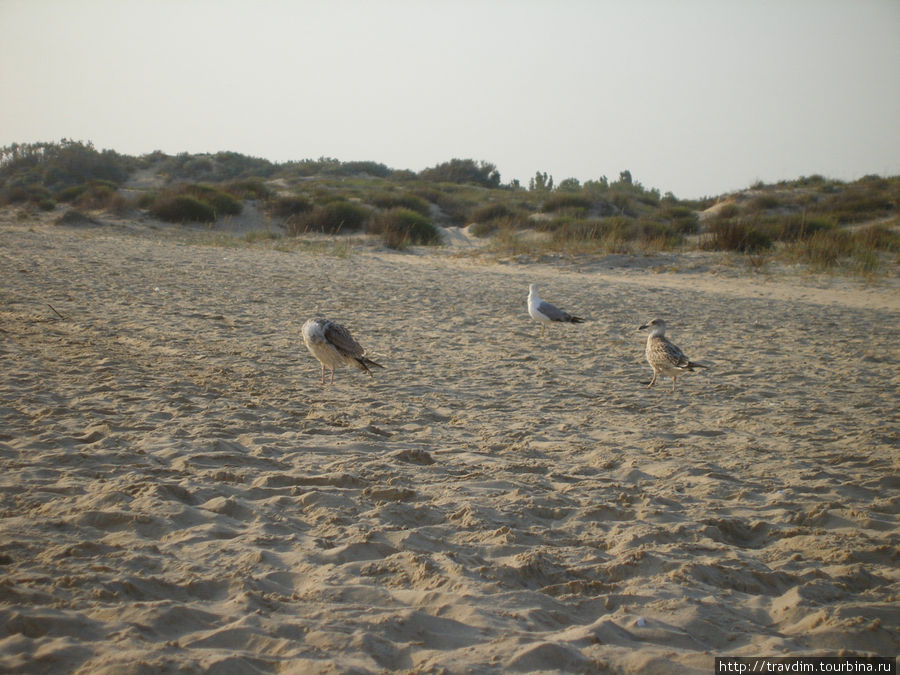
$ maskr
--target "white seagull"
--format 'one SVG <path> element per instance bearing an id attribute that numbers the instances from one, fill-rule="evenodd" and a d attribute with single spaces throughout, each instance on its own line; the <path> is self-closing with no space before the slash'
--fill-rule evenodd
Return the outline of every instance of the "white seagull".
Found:
<path id="1" fill-rule="evenodd" d="M 383 367 L 365 356 L 365 351 L 351 335 L 345 327 L 333 321 L 321 318 L 315 318 L 305 322 L 302 328 L 302 334 L 305 345 L 313 356 L 320 362 L 322 370 L 322 383 L 325 384 L 325 370 L 327 366 L 331 371 L 331 382 L 333 385 L 335 368 L 347 364 L 352 365 L 372 376 L 370 366 Z"/>
<path id="2" fill-rule="evenodd" d="M 656 318 L 643 325 L 638 330 L 650 328 L 651 330 L 646 343 L 645 356 L 654 373 L 648 388 L 652 387 L 655 383 L 658 375 L 673 377 L 672 393 L 675 391 L 677 375 L 683 372 L 690 371 L 698 367 L 708 367 L 702 364 L 690 361 L 685 355 L 680 348 L 665 337 L 665 331 L 666 325 L 664 320 Z"/>
<path id="3" fill-rule="evenodd" d="M 541 322 L 541 335 L 543 337 L 546 324 L 554 322 L 583 323 L 584 319 L 570 314 L 549 303 L 545 302 L 537 295 L 537 284 L 530 284 L 527 304 L 529 314 L 532 319 Z"/>

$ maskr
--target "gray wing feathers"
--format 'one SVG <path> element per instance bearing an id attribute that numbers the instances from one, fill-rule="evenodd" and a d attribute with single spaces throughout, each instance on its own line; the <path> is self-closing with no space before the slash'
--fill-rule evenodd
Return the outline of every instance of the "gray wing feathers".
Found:
<path id="1" fill-rule="evenodd" d="M 538 306 L 538 311 L 552 321 L 579 323 L 583 322 L 582 318 L 573 316 L 566 312 L 549 303 L 542 301 Z"/>

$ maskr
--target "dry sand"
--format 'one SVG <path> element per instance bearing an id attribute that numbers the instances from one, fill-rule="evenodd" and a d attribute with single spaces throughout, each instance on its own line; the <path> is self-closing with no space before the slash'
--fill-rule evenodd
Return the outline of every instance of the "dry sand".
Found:
<path id="1" fill-rule="evenodd" d="M 774 276 L 540 264 L 498 264 L 442 253 L 391 253 L 368 248 L 342 256 L 204 244 L 151 228 L 65 227 L 6 219 L 0 223 L 2 313 L 0 317 L 0 670 L 54 673 L 208 672 L 711 672 L 715 655 L 896 654 L 900 651 L 898 419 L 900 298 L 895 277 L 871 287 L 837 280 L 821 285 Z M 302 321 L 316 314 L 342 321 L 385 369 L 372 378 L 346 368 L 326 387 L 298 335 Z M 641 322 L 664 316 L 673 342 L 711 368 L 650 389 Z M 582 326 L 554 326 L 544 340 L 526 314 L 527 283 L 539 282 L 544 299 L 591 320 Z"/>

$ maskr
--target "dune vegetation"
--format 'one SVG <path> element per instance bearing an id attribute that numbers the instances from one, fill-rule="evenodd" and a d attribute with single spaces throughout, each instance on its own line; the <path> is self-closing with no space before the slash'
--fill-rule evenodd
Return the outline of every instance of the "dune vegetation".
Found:
<path id="1" fill-rule="evenodd" d="M 554 177 L 538 170 L 526 187 L 514 180 L 504 184 L 494 163 L 457 158 L 421 171 L 397 170 L 373 161 L 342 161 L 326 157 L 279 163 L 231 152 L 198 155 L 153 153 L 138 158 L 95 148 L 90 144 L 65 139 L 59 142 L 18 144 L 0 148 L 0 205 L 50 211 L 62 206 L 92 215 L 106 210 L 120 215 L 135 211 L 172 223 L 200 223 L 213 227 L 224 218 L 240 214 L 246 203 L 253 203 L 287 238 L 312 233 L 338 234 L 366 233 L 380 236 L 384 245 L 394 249 L 441 243 L 440 227 L 466 227 L 471 235 L 485 239 L 491 251 L 507 254 L 649 254 L 663 251 L 706 250 L 735 252 L 757 267 L 772 259 L 808 265 L 811 270 L 875 275 L 900 258 L 899 177 L 867 176 L 849 183 L 816 175 L 772 184 L 759 183 L 733 194 L 687 200 L 644 186 L 624 169 L 614 181 L 604 176 L 583 182 L 570 177 L 555 183 Z"/>

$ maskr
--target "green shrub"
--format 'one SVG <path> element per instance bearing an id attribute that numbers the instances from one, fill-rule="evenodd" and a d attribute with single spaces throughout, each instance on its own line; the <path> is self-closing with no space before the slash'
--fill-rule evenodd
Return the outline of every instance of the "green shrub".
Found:
<path id="1" fill-rule="evenodd" d="M 750 211 L 763 211 L 773 209 L 780 205 L 779 199 L 775 195 L 766 193 L 755 196 L 751 199 L 746 208 Z"/>
<path id="2" fill-rule="evenodd" d="M 670 224 L 647 219 L 641 219 L 635 225 L 638 234 L 637 239 L 647 248 L 658 250 L 666 250 L 674 248 L 683 242 L 683 235 L 670 225 Z"/>
<path id="3" fill-rule="evenodd" d="M 155 198 L 149 212 L 154 216 L 164 221 L 177 223 L 196 222 L 213 223 L 216 219 L 216 211 L 209 203 L 185 194 L 169 194 Z"/>
<path id="4" fill-rule="evenodd" d="M 481 203 L 483 197 L 478 194 L 472 194 L 471 190 L 447 184 L 442 190 L 416 190 L 416 194 L 423 198 L 435 203 L 454 224 L 462 226 L 466 224 L 470 212 Z"/>
<path id="5" fill-rule="evenodd" d="M 508 230 L 517 229 L 510 219 L 497 218 L 487 221 L 477 221 L 469 226 L 469 231 L 473 236 L 480 237 L 485 237 L 495 233 L 502 228 Z"/>
<path id="6" fill-rule="evenodd" d="M 97 226 L 101 224 L 100 222 L 75 209 L 68 209 L 63 215 L 56 219 L 56 224 L 64 226 Z"/>
<path id="7" fill-rule="evenodd" d="M 887 215 L 894 209 L 894 199 L 890 191 L 890 184 L 886 180 L 873 178 L 869 180 L 864 179 L 837 192 L 824 197 L 817 207 L 818 212 L 829 213 L 836 217 L 837 222 L 842 224 L 862 221 L 873 218 Z"/>
<path id="8" fill-rule="evenodd" d="M 273 214 L 277 216 L 286 218 L 302 214 L 307 213 L 313 209 L 313 204 L 311 200 L 304 196 L 298 195 L 284 195 L 276 197 L 269 202 L 269 206 Z"/>
<path id="9" fill-rule="evenodd" d="M 699 229 L 699 221 L 697 213 L 689 207 L 680 205 L 666 205 L 662 211 L 662 216 L 668 220 L 675 232 L 681 235 L 696 233 Z"/>
<path id="10" fill-rule="evenodd" d="M 265 177 L 272 176 L 276 166 L 267 160 L 225 151 L 214 155 L 204 154 L 195 155 L 186 153 L 181 153 L 173 157 L 157 154 L 155 161 L 160 162 L 160 171 L 169 176 L 170 180 L 191 181 L 221 181 Z"/>
<path id="11" fill-rule="evenodd" d="M 495 165 L 482 161 L 477 163 L 470 159 L 453 159 L 436 166 L 422 170 L 419 175 L 423 179 L 435 182 L 464 183 L 479 185 L 486 187 L 500 187 L 500 174 Z"/>
<path id="12" fill-rule="evenodd" d="M 384 178 L 390 175 L 393 171 L 384 164 L 373 161 L 349 161 L 347 162 L 342 162 L 340 166 L 339 174 L 348 176 L 359 175 L 367 175 L 375 177 Z"/>
<path id="13" fill-rule="evenodd" d="M 718 209 L 716 217 L 719 219 L 727 219 L 737 217 L 740 212 L 740 208 L 735 202 L 727 202 Z"/>
<path id="14" fill-rule="evenodd" d="M 317 205 L 322 206 L 329 203 L 336 202 L 346 202 L 348 198 L 348 195 L 328 187 L 323 186 L 316 189 L 313 193 L 313 200 Z"/>
<path id="15" fill-rule="evenodd" d="M 424 200 L 429 202 L 438 203 L 444 192 L 434 187 L 426 186 L 418 186 L 413 191 L 414 194 Z"/>
<path id="16" fill-rule="evenodd" d="M 632 197 L 629 194 L 618 189 L 610 191 L 609 200 L 621 213 L 633 218 L 637 213 L 633 205 Z"/>
<path id="17" fill-rule="evenodd" d="M 468 219 L 471 222 L 482 224 L 489 223 L 492 221 L 502 219 L 509 219 L 513 216 L 513 212 L 506 204 L 493 202 L 479 206 L 471 210 Z"/>
<path id="18" fill-rule="evenodd" d="M 394 249 L 401 249 L 414 244 L 433 245 L 441 243 L 441 237 L 438 230 L 427 217 L 416 211 L 400 207 L 386 211 L 374 221 L 373 231 L 380 234 L 385 245 Z"/>
<path id="19" fill-rule="evenodd" d="M 53 199 L 54 195 L 46 187 L 37 183 L 13 182 L 10 184 L 8 183 L 0 193 L 0 204 L 13 204 L 30 203 L 42 209 L 47 210 L 52 209 L 53 205 L 47 208 L 48 204 L 55 203 Z"/>
<path id="20" fill-rule="evenodd" d="M 606 238 L 618 241 L 632 241 L 638 238 L 638 229 L 635 219 L 627 216 L 617 216 L 604 219 L 603 224 L 606 229 Z"/>
<path id="21" fill-rule="evenodd" d="M 217 216 L 213 219 L 226 215 L 237 215 L 241 213 L 243 208 L 242 202 L 237 199 L 232 195 L 217 188 L 201 184 L 189 185 L 181 187 L 181 192 L 186 195 L 191 196 L 211 206 Z"/>
<path id="22" fill-rule="evenodd" d="M 243 208 L 243 204 L 233 196 L 217 188 L 200 184 L 183 184 L 158 192 L 149 192 L 137 198 L 137 205 L 142 208 L 147 208 L 151 215 L 166 221 L 179 223 L 194 222 L 213 223 L 221 216 L 239 214 Z"/>
<path id="23" fill-rule="evenodd" d="M 83 208 L 90 209 L 111 209 L 121 205 L 124 200 L 119 194 L 116 186 L 111 186 L 107 184 L 94 183 L 87 186 L 86 190 L 80 195 L 76 201 L 77 205 Z"/>
<path id="24" fill-rule="evenodd" d="M 87 189 L 87 184 L 82 184 L 75 186 L 69 186 L 58 191 L 55 196 L 56 200 L 60 202 L 66 203 L 75 202 Z"/>
<path id="25" fill-rule="evenodd" d="M 18 204 L 29 201 L 29 193 L 24 187 L 18 186 L 9 186 L 4 189 L 2 195 L 2 204 Z"/>
<path id="26" fill-rule="evenodd" d="M 158 196 L 158 195 L 155 191 L 149 190 L 150 191 L 140 192 L 135 201 L 136 208 L 151 210 Z"/>
<path id="27" fill-rule="evenodd" d="M 362 229 L 370 217 L 370 210 L 359 204 L 346 201 L 336 201 L 324 206 L 322 210 L 322 231 L 337 232 L 347 230 L 357 231 Z"/>
<path id="28" fill-rule="evenodd" d="M 556 189 L 563 192 L 576 192 L 581 189 L 581 185 L 580 181 L 576 178 L 572 177 L 573 178 L 567 178 L 559 182 L 559 183 Z"/>
<path id="29" fill-rule="evenodd" d="M 64 188 L 56 192 L 55 199 L 60 202 L 73 204 L 83 209 L 98 210 L 102 209 L 122 212 L 132 207 L 130 200 L 120 193 L 116 184 L 109 181 L 98 180 Z"/>
<path id="30" fill-rule="evenodd" d="M 298 176 L 302 177 L 323 176 L 368 176 L 382 178 L 386 178 L 392 174 L 392 170 L 384 164 L 372 161 L 360 161 L 342 162 L 335 158 L 321 157 L 317 159 L 308 159 L 293 161 L 280 165 L 278 174 L 287 177 Z"/>
<path id="31" fill-rule="evenodd" d="M 591 200 L 584 195 L 565 193 L 555 193 L 546 199 L 541 206 L 541 210 L 546 213 L 553 213 L 563 211 L 574 213 L 586 213 L 591 206 Z"/>
<path id="32" fill-rule="evenodd" d="M 0 183 L 11 187 L 15 185 L 38 184 L 54 192 L 73 185 L 77 185 L 93 180 L 107 180 L 117 184 L 125 180 L 130 170 L 136 163 L 132 158 L 127 158 L 109 150 L 97 151 L 92 145 L 64 139 L 58 143 L 48 143 L 14 144 L 0 149 Z M 36 203 L 48 197 L 34 199 Z"/>
<path id="33" fill-rule="evenodd" d="M 335 234 L 350 231 L 360 231 L 372 217 L 369 209 L 359 204 L 344 200 L 337 200 L 326 204 L 317 206 L 311 211 L 299 214 L 289 219 L 285 224 L 288 233 L 295 236 L 307 232 L 320 232 L 328 234 Z"/>
<path id="34" fill-rule="evenodd" d="M 241 180 L 233 181 L 225 185 L 224 189 L 229 193 L 240 199 L 264 200 L 271 197 L 272 192 L 261 179 L 247 179 Z"/>
<path id="35" fill-rule="evenodd" d="M 369 201 L 374 205 L 384 210 L 400 207 L 415 211 L 426 217 L 430 215 L 430 208 L 429 203 L 420 197 L 409 193 L 387 192 L 383 192 L 375 195 Z"/>

